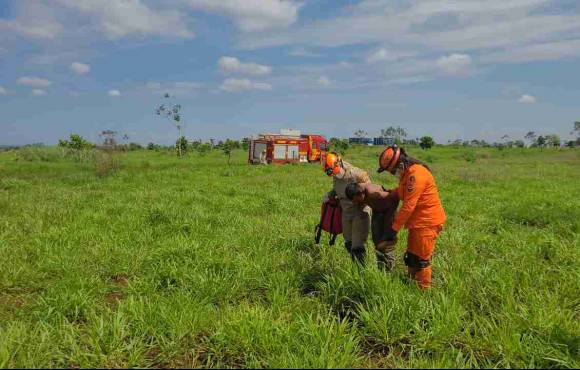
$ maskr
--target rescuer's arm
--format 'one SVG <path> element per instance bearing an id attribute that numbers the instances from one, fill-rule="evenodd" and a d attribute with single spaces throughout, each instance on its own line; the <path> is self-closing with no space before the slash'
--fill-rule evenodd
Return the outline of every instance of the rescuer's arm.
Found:
<path id="1" fill-rule="evenodd" d="M 384 190 L 383 188 L 372 193 L 372 197 L 376 199 L 377 200 L 387 202 L 393 197 L 390 191 Z"/>
<path id="2" fill-rule="evenodd" d="M 396 216 L 392 227 L 395 232 L 398 232 L 406 223 L 415 209 L 418 200 L 425 188 L 426 182 L 423 177 L 412 174 L 406 180 L 404 191 L 403 205 Z"/>
<path id="3" fill-rule="evenodd" d="M 370 178 L 367 172 L 363 170 L 356 168 L 354 169 L 353 170 L 353 175 L 356 183 L 370 183 Z"/>

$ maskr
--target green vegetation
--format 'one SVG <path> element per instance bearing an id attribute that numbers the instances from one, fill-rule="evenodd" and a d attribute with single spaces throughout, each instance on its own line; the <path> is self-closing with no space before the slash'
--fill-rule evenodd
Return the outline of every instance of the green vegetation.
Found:
<path id="1" fill-rule="evenodd" d="M 332 186 L 318 165 L 247 166 L 245 152 L 233 149 L 229 167 L 221 150 L 205 150 L 178 158 L 170 148 L 116 153 L 108 159 L 98 150 L 86 150 L 84 156 L 72 157 L 62 148 L 30 148 L 0 152 L 0 288 L 0 367 L 341 367 L 523 367 L 572 368 L 580 366 L 580 203 L 580 152 L 576 149 L 504 149 L 436 146 L 427 152 L 415 147 L 407 148 L 410 154 L 428 162 L 435 173 L 449 218 L 434 260 L 434 290 L 421 292 L 406 280 L 402 262 L 391 276 L 378 271 L 371 252 L 367 267 L 360 269 L 352 264 L 341 242 L 334 247 L 313 244 L 313 229 L 318 220 L 320 195 Z M 379 147 L 350 147 L 345 159 L 368 170 L 375 181 L 393 188 L 396 179 L 375 172 Z M 405 243 L 401 241 L 397 250 L 400 262 Z"/>
<path id="2" fill-rule="evenodd" d="M 425 150 L 430 149 L 432 148 L 435 143 L 432 137 L 428 136 L 423 136 L 420 140 L 420 147 Z"/>

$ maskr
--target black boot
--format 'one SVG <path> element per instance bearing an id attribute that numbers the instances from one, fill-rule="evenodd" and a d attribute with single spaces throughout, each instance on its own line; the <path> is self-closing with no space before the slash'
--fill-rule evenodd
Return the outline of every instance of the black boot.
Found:
<path id="1" fill-rule="evenodd" d="M 352 255 L 352 242 L 348 241 L 345 241 L 345 247 L 347 251 L 350 254 L 348 255 Z"/>
<path id="2" fill-rule="evenodd" d="M 376 256 L 378 268 L 383 271 L 390 272 L 394 270 L 395 264 L 395 258 L 394 251 L 388 252 L 384 252 L 376 250 Z"/>
<path id="3" fill-rule="evenodd" d="M 359 264 L 364 265 L 366 252 L 364 248 L 356 248 L 351 250 L 350 254 L 353 261 L 359 263 Z"/>

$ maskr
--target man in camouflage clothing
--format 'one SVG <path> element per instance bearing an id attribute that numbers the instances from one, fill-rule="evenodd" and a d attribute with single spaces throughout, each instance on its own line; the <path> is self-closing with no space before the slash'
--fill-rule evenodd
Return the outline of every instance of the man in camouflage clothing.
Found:
<path id="1" fill-rule="evenodd" d="M 357 205 L 347 198 L 345 191 L 348 184 L 353 182 L 360 183 L 370 183 L 370 179 L 367 172 L 352 165 L 346 162 L 336 153 L 328 153 L 324 161 L 324 170 L 327 175 L 333 177 L 333 190 L 326 194 L 324 201 L 330 197 L 335 196 L 339 199 L 342 210 L 343 235 L 345 242 L 345 247 L 353 260 L 363 264 L 365 259 L 365 247 L 369 233 L 371 221 L 371 208 L 365 205 Z"/>

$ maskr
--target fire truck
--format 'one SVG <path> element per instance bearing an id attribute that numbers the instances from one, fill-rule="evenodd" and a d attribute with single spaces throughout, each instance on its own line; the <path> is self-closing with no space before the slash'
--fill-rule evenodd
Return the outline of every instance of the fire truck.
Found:
<path id="1" fill-rule="evenodd" d="M 309 134 L 302 134 L 298 131 L 292 130 L 282 130 L 280 134 L 261 134 L 251 138 L 249 148 L 248 162 L 251 164 L 277 164 L 300 163 L 306 163 L 320 161 L 322 156 L 328 149 L 328 143 L 324 136 Z"/>

